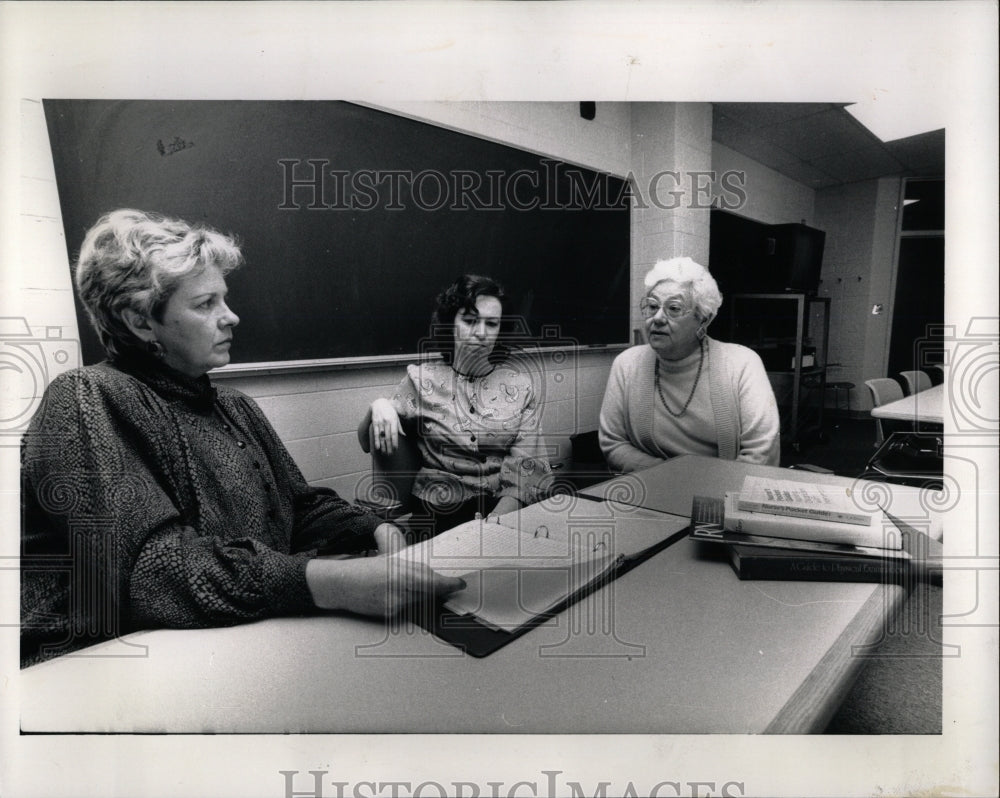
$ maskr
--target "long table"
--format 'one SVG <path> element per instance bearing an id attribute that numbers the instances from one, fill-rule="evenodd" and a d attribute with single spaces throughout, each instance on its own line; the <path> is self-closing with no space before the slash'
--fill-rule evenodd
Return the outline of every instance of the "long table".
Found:
<path id="1" fill-rule="evenodd" d="M 875 408 L 871 409 L 871 415 L 876 418 L 888 419 L 921 423 L 943 424 L 943 407 L 945 383 L 938 385 Z"/>
<path id="2" fill-rule="evenodd" d="M 821 732 L 880 636 L 884 624 L 905 598 L 902 587 L 874 583 L 740 582 L 724 560 L 704 557 L 686 537 L 569 609 L 484 659 L 473 659 L 414 625 L 337 614 L 274 619 L 224 629 L 142 631 L 21 671 L 21 730 L 27 732 L 231 732 L 762 733 Z M 692 496 L 738 488 L 747 473 L 849 485 L 849 479 L 696 457 L 680 457 L 639 474 L 627 475 L 587 490 L 588 495 L 686 517 Z M 574 512 L 584 513 L 593 502 L 578 498 Z"/>

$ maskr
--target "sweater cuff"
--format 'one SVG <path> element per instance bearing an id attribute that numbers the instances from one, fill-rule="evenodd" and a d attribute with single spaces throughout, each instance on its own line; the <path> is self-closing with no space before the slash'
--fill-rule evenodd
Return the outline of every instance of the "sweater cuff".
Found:
<path id="1" fill-rule="evenodd" d="M 307 583 L 305 572 L 307 564 L 311 558 L 310 553 L 301 553 L 286 557 L 280 569 L 284 571 L 280 584 L 287 586 L 280 594 L 274 597 L 274 603 L 275 615 L 301 614 L 316 610 L 316 607 Z"/>

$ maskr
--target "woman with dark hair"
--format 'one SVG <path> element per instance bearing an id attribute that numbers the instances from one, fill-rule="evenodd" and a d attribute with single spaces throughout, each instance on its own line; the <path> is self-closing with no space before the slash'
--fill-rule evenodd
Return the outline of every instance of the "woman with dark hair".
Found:
<path id="1" fill-rule="evenodd" d="M 411 365 L 391 399 L 381 398 L 372 402 L 371 413 L 376 448 L 391 454 L 398 446 L 403 420 L 413 422 L 420 435 L 417 442 L 423 465 L 414 480 L 413 495 L 422 505 L 410 522 L 415 531 L 435 534 L 477 516 L 501 515 L 542 498 L 552 473 L 544 450 L 535 380 L 523 360 L 512 357 L 504 336 L 503 289 L 495 280 L 477 275 L 464 275 L 439 295 L 432 317 L 432 339 L 443 360 Z"/>
<path id="2" fill-rule="evenodd" d="M 209 228 L 136 210 L 119 210 L 102 217 L 86 235 L 74 270 L 77 288 L 109 360 L 64 373 L 51 382 L 22 442 L 21 662 L 23 667 L 126 632 L 153 627 L 189 628 L 219 626 L 322 609 L 386 616 L 429 593 L 443 595 L 462 587 L 463 582 L 408 563 L 390 569 L 387 557 L 323 558 L 318 553 L 392 552 L 406 544 L 399 529 L 327 489 L 310 486 L 256 404 L 238 391 L 212 385 L 207 372 L 227 363 L 239 317 L 227 305 L 226 275 L 242 263 L 242 254 L 233 239 Z"/>

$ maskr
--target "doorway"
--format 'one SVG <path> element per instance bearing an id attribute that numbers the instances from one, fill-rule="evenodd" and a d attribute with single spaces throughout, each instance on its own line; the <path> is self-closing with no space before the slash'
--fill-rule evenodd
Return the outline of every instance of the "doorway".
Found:
<path id="1" fill-rule="evenodd" d="M 920 370 L 943 361 L 944 307 L 945 276 L 944 269 L 945 240 L 944 221 L 944 179 L 907 179 L 904 184 L 903 205 L 898 236 L 896 280 L 887 368 L 888 376 L 896 377 L 903 370 Z"/>
<path id="2" fill-rule="evenodd" d="M 919 370 L 941 362 L 943 357 L 944 303 L 944 235 L 908 237 L 900 239 L 887 375 L 894 377 L 904 370 Z"/>

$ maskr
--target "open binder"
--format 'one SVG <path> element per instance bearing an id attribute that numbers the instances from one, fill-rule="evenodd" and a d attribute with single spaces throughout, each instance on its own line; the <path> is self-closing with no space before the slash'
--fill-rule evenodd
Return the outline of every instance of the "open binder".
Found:
<path id="1" fill-rule="evenodd" d="M 468 587 L 436 606 L 411 615 L 411 619 L 441 639 L 476 657 L 485 657 L 535 627 L 557 616 L 560 612 L 687 535 L 689 520 L 654 511 L 582 497 L 560 496 L 499 517 L 494 521 L 470 521 L 394 555 L 423 563 L 441 573 L 463 577 Z"/>

